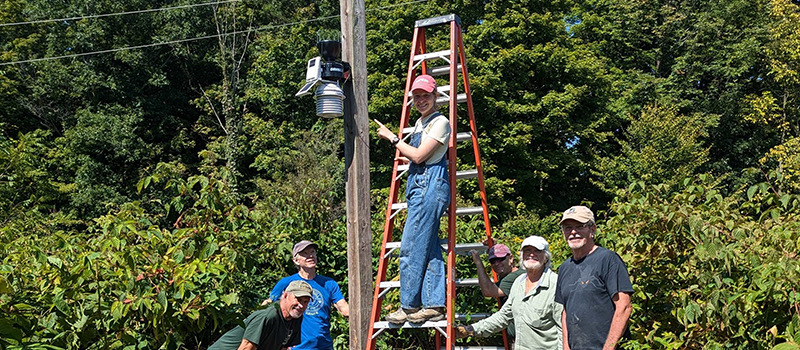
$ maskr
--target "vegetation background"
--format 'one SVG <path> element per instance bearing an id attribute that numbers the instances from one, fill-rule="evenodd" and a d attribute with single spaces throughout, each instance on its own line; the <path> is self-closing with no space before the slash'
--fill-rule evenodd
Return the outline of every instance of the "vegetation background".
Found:
<path id="1" fill-rule="evenodd" d="M 320 29 L 339 29 L 336 0 L 240 0 L 200 6 L 190 0 L 0 0 L 0 349 L 203 349 L 255 308 L 279 278 L 295 272 L 288 255 L 294 241 L 313 238 L 320 246 L 320 272 L 347 285 L 342 121 L 316 118 L 311 98 L 295 98 Z M 514 247 L 527 235 L 540 234 L 551 242 L 556 266 L 570 255 L 557 227 L 557 214 L 573 204 L 589 204 L 598 215 L 600 243 L 619 253 L 627 264 L 634 284 L 631 349 L 798 349 L 800 333 L 800 0 L 601 0 L 429 1 L 367 0 L 369 115 L 397 128 L 413 24 L 418 19 L 456 12 L 462 19 L 494 232 L 499 240 Z M 374 249 L 378 251 L 391 169 L 392 148 L 371 137 Z M 402 331 L 380 337 L 380 348 L 431 348 L 431 333 Z M 487 312 L 494 303 L 467 289 L 458 295 L 459 312 Z M 480 241 L 482 221 L 459 220 L 459 241 Z M 347 349 L 347 321 L 337 314 L 332 331 L 337 349 Z M 475 182 L 458 183 L 460 203 L 478 201 Z M 70 17 L 168 7 L 180 8 L 125 15 L 76 19 Z M 467 258 L 459 261 L 458 274 L 471 277 L 475 267 Z M 442 36 L 433 34 L 428 46 L 445 45 Z M 66 54 L 72 58 L 15 63 Z M 483 344 L 497 344 L 497 338 L 469 340 Z M 13 25 L 8 24 L 45 19 L 62 20 Z M 397 295 L 385 304 L 396 307 Z"/>

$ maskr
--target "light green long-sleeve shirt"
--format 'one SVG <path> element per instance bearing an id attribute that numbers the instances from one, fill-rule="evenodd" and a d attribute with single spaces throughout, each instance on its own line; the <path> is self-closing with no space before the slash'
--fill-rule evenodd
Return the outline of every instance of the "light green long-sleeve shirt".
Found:
<path id="1" fill-rule="evenodd" d="M 516 332 L 515 350 L 562 350 L 562 331 L 561 318 L 563 306 L 554 301 L 557 278 L 557 274 L 548 268 L 543 274 L 537 286 L 533 288 L 526 294 L 525 289 L 527 274 L 520 275 L 514 282 L 508 299 L 500 310 L 488 318 L 473 324 L 475 335 L 481 337 L 500 331 L 505 328 L 513 320 L 515 324 Z"/>

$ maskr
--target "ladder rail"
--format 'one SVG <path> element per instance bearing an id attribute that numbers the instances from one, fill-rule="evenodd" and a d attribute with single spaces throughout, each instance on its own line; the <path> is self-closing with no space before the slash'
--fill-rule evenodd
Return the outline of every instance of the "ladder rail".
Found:
<path id="1" fill-rule="evenodd" d="M 457 84 L 457 65 L 462 64 L 462 72 L 467 70 L 462 61 L 460 62 L 456 51 L 462 51 L 456 42 L 459 38 L 456 32 L 460 32 L 460 26 L 454 21 L 450 21 L 450 70 L 449 79 L 451 87 L 450 92 L 449 110 L 451 130 L 448 153 L 449 157 L 449 171 L 451 200 L 450 205 L 450 213 L 455 213 L 456 207 L 456 162 L 457 164 L 456 151 L 457 117 L 458 116 L 457 97 L 458 93 Z M 455 344 L 454 314 L 455 288 L 455 280 L 456 276 L 455 269 L 455 249 L 449 249 L 447 256 L 446 300 L 447 306 L 447 336 L 445 341 L 447 349 L 452 349 Z M 456 215 L 448 215 L 448 241 L 449 247 L 455 247 L 455 241 Z M 473 134 L 473 142 L 476 138 Z"/>
<path id="2" fill-rule="evenodd" d="M 394 229 L 394 215 L 392 215 L 392 206 L 397 200 L 399 193 L 399 182 L 397 174 L 400 162 L 399 158 L 401 155 L 399 150 L 395 148 L 395 154 L 389 196 L 387 206 L 385 223 L 376 281 L 382 281 L 386 279 L 387 268 L 386 247 L 387 243 L 391 241 L 392 234 Z M 380 289 L 376 283 L 374 290 L 373 303 L 370 320 L 370 338 L 367 344 L 367 349 L 375 349 L 376 343 L 375 330 L 374 325 L 380 318 L 381 313 L 382 297 L 380 294 Z M 424 42 L 424 29 L 415 28 L 413 36 L 413 43 L 410 56 L 405 90 L 409 91 L 416 75 L 413 67 L 413 59 L 416 52 L 422 49 L 420 44 Z M 403 130 L 409 123 L 411 109 L 408 103 L 409 97 L 404 94 L 403 108 L 400 123 L 398 130 Z"/>
<path id="3" fill-rule="evenodd" d="M 457 317 L 455 313 L 456 284 L 456 215 L 467 213 L 457 208 L 456 197 L 456 181 L 461 178 L 478 178 L 482 206 L 473 208 L 460 208 L 471 210 L 469 214 L 477 214 L 482 211 L 488 245 L 493 246 L 488 209 L 488 203 L 479 149 L 475 116 L 466 63 L 466 58 L 460 20 L 455 14 L 418 21 L 415 25 L 405 87 L 399 133 L 401 138 L 409 126 L 412 100 L 411 92 L 417 69 L 421 69 L 421 74 L 440 75 L 448 74 L 450 91 L 441 91 L 437 103 L 448 102 L 451 133 L 447 145 L 449 187 L 451 199 L 447 212 L 447 235 L 446 266 L 446 318 L 442 323 L 446 324 L 446 330 L 441 329 L 442 325 L 435 327 L 435 348 L 452 350 L 456 349 L 455 328 Z M 396 148 L 391 181 L 391 187 L 387 206 L 386 219 L 374 295 L 370 324 L 370 338 L 367 344 L 367 350 L 376 349 L 376 339 L 379 334 L 387 329 L 381 325 L 376 333 L 376 322 L 380 321 L 382 298 L 391 287 L 381 288 L 381 283 L 386 280 L 388 262 L 399 242 L 390 242 L 394 228 L 394 217 L 401 209 L 393 210 L 398 202 L 402 168 L 398 158 L 402 155 Z M 427 54 L 425 27 L 449 23 L 450 35 L 450 51 L 446 50 Z M 477 168 L 461 175 L 457 170 L 457 142 L 471 140 L 473 144 L 473 155 Z M 458 103 L 467 102 L 469 121 L 469 132 L 458 133 Z M 438 59 L 449 62 L 449 67 L 430 67 L 427 61 Z M 461 74 L 465 91 L 461 94 L 458 93 L 459 74 Z M 509 348 L 506 332 L 503 331 L 504 350 Z M 493 280 L 498 281 L 498 275 L 492 270 Z"/>
<path id="4" fill-rule="evenodd" d="M 477 136 L 477 129 L 472 97 L 469 81 L 469 74 L 467 66 L 463 40 L 463 33 L 459 30 L 457 34 L 459 37 L 458 42 L 459 48 L 460 60 L 462 68 L 462 76 L 465 93 L 467 97 L 467 105 L 469 121 L 469 125 L 472 136 L 472 145 L 475 160 L 481 200 L 481 205 L 483 208 L 483 218 L 488 242 L 490 247 L 494 245 L 494 241 L 492 236 L 485 185 L 485 181 Z M 505 349 L 509 349 L 509 341 L 507 332 L 504 328 L 502 332 L 502 336 Z M 499 281 L 499 278 L 492 268 L 492 274 L 495 281 Z M 502 307 L 501 298 L 497 298 L 498 309 Z"/>

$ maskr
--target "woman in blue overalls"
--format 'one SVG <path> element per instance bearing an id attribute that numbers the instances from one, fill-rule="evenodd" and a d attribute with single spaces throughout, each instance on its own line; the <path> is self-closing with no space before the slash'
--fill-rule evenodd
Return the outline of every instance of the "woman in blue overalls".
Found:
<path id="1" fill-rule="evenodd" d="M 448 180 L 447 150 L 451 131 L 448 119 L 439 112 L 436 103 L 437 94 L 435 81 L 430 75 L 421 75 L 415 79 L 411 89 L 415 107 L 421 115 L 407 143 L 379 122 L 378 136 L 391 142 L 410 163 L 406 188 L 406 199 L 408 206 L 408 215 L 402 236 L 399 261 L 400 277 L 401 309 L 387 315 L 386 320 L 392 323 L 436 321 L 445 318 L 445 267 L 438 235 L 441 216 L 450 204 L 450 189 Z"/>

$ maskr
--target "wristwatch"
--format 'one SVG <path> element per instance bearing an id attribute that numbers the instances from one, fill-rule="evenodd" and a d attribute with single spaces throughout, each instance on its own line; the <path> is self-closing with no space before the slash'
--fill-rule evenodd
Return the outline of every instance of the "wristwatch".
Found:
<path id="1" fill-rule="evenodd" d="M 398 136 L 394 136 L 391 141 L 392 146 L 396 146 L 399 142 L 400 140 Z"/>

